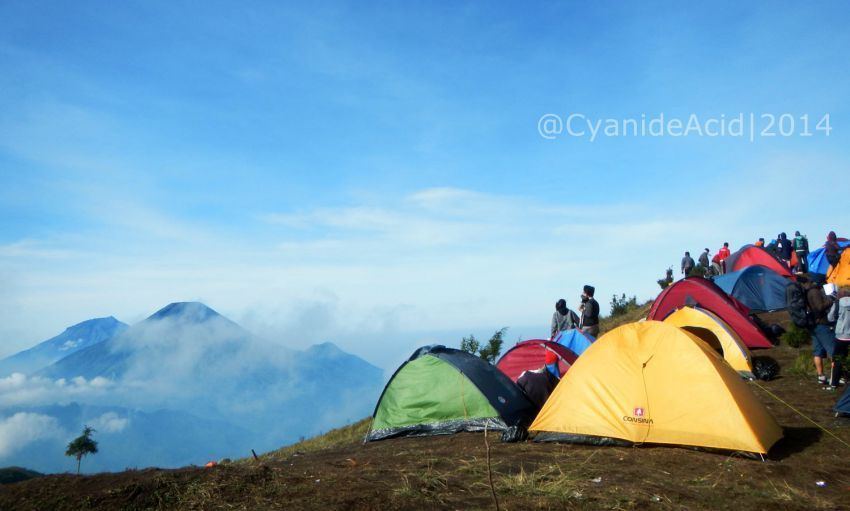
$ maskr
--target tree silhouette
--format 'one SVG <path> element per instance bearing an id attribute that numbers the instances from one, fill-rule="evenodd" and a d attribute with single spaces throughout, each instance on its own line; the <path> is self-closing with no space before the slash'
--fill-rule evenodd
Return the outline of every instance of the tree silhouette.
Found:
<path id="1" fill-rule="evenodd" d="M 85 425 L 81 435 L 70 442 L 68 445 L 65 455 L 75 457 L 77 461 L 77 473 L 79 476 L 80 470 L 81 459 L 88 454 L 96 454 L 98 451 L 97 442 L 92 439 L 91 436 L 95 431 L 91 426 Z"/>

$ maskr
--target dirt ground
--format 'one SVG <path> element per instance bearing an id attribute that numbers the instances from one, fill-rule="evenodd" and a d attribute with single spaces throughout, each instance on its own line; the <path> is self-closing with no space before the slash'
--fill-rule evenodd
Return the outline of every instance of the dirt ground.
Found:
<path id="1" fill-rule="evenodd" d="M 774 447 L 766 461 L 672 447 L 619 448 L 536 443 L 502 444 L 496 432 L 489 435 L 492 488 L 489 481 L 484 433 L 425 438 L 389 440 L 367 444 L 351 443 L 317 452 L 292 454 L 280 460 L 220 465 L 211 469 L 145 470 L 87 476 L 55 475 L 0 487 L 0 510 L 265 509 L 495 509 L 493 489 L 501 510 L 539 509 L 850 509 L 850 449 L 788 407 L 792 406 L 850 444 L 850 419 L 835 418 L 830 410 L 839 394 L 823 390 L 809 377 L 783 374 L 779 379 L 759 384 L 788 403 L 784 405 L 753 384 L 753 388 L 785 429 L 785 438 Z M 791 367 L 800 351 L 784 347 L 762 352 L 776 358 L 784 368 Z"/>

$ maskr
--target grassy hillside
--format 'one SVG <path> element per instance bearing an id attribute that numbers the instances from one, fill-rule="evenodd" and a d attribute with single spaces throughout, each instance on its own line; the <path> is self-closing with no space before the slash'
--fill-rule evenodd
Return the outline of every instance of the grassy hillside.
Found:
<path id="1" fill-rule="evenodd" d="M 483 433 L 385 440 L 363 444 L 362 439 L 369 421 L 363 421 L 261 456 L 260 461 L 246 460 L 209 469 L 143 470 L 91 476 L 53 475 L 5 486 L 0 493 L 0 509 L 6 510 L 243 509 L 300 509 L 335 510 L 494 509 L 493 491 L 502 510 L 549 509 L 780 509 L 787 510 L 848 509 L 847 490 L 850 485 L 849 449 L 764 390 L 769 391 L 846 442 L 850 442 L 850 420 L 834 418 L 830 410 L 838 395 L 821 390 L 809 377 L 785 373 L 781 379 L 748 384 L 784 428 L 786 437 L 772 449 L 767 462 L 724 453 L 712 453 L 674 447 L 604 447 L 564 444 L 500 443 L 498 433 L 489 434 L 491 486 Z M 792 365 L 802 351 L 783 346 L 768 351 L 786 368 Z"/>
<path id="2" fill-rule="evenodd" d="M 335 448 L 344 445 L 355 444 L 364 440 L 371 422 L 371 416 L 353 424 L 332 430 L 324 434 L 316 436 L 262 455 L 260 457 L 261 461 L 272 461 L 285 459 L 296 454 L 300 455 L 313 452 Z M 250 459 L 241 460 L 242 462 L 250 461 Z"/>

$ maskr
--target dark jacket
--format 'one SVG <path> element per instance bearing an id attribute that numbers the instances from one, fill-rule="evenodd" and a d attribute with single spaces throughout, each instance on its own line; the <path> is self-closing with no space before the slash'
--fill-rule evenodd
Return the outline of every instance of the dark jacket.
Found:
<path id="1" fill-rule="evenodd" d="M 595 326 L 599 324 L 599 311 L 600 311 L 598 302 L 592 297 L 590 297 L 587 302 L 584 303 L 582 312 L 581 325 L 583 327 Z"/>
<path id="2" fill-rule="evenodd" d="M 709 257 L 707 252 L 703 251 L 700 255 L 698 259 L 700 265 L 705 268 L 708 268 L 710 265 Z"/>
<path id="3" fill-rule="evenodd" d="M 806 295 L 808 306 L 815 324 L 825 325 L 829 325 L 828 313 L 835 300 L 833 296 L 827 296 L 821 285 L 812 285 L 807 291 Z"/>
<path id="4" fill-rule="evenodd" d="M 793 250 L 792 244 L 787 238 L 784 232 L 777 241 L 777 249 L 779 257 L 787 261 L 791 259 L 791 255 Z"/>
<path id="5" fill-rule="evenodd" d="M 681 268 L 683 272 L 687 274 L 688 272 L 694 268 L 695 263 L 693 259 L 689 256 L 684 256 L 681 262 Z"/>
<path id="6" fill-rule="evenodd" d="M 517 381 L 517 384 L 525 394 L 538 408 L 542 408 L 557 385 L 559 380 L 547 369 L 543 368 L 542 371 L 527 371 L 522 374 Z"/>

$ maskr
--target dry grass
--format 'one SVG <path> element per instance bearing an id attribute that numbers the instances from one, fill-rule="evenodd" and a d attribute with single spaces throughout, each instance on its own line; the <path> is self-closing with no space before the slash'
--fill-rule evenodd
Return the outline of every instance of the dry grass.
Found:
<path id="1" fill-rule="evenodd" d="M 353 424 L 332 430 L 324 434 L 304 440 L 299 442 L 259 456 L 262 461 L 273 461 L 285 459 L 296 453 L 304 453 L 313 452 L 330 449 L 355 443 L 362 442 L 366 435 L 371 422 L 371 417 L 360 420 Z M 242 462 L 251 462 L 252 458 L 246 458 L 239 461 Z"/>
<path id="2" fill-rule="evenodd" d="M 811 377 L 815 375 L 815 369 L 811 350 L 802 350 L 797 356 L 789 367 L 784 372 L 789 375 Z"/>
<path id="3" fill-rule="evenodd" d="M 604 317 L 600 319 L 600 336 L 607 332 L 625 324 L 636 322 L 646 317 L 652 305 L 652 301 L 650 300 L 640 305 L 636 308 L 630 310 L 624 314 L 613 317 Z"/>

